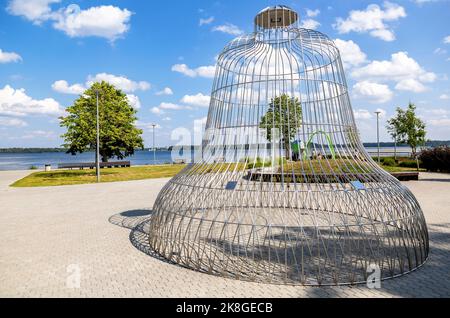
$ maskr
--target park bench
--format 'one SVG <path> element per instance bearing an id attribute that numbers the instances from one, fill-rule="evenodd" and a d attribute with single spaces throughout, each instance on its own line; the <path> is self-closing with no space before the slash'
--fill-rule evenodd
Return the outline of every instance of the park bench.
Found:
<path id="1" fill-rule="evenodd" d="M 88 162 L 86 163 L 64 163 L 58 164 L 58 169 L 83 169 L 85 168 L 94 169 L 96 166 L 95 162 Z M 130 161 L 117 161 L 115 162 L 101 162 L 100 164 L 100 168 L 106 168 L 125 167 L 129 167 L 131 166 Z"/>

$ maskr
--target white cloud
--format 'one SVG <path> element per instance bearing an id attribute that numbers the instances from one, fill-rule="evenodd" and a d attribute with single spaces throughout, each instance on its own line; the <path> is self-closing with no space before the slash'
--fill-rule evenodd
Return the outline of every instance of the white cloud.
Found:
<path id="1" fill-rule="evenodd" d="M 85 90 L 84 86 L 80 84 L 77 84 L 69 85 L 67 81 L 63 80 L 59 80 L 54 82 L 51 86 L 54 91 L 65 94 L 71 94 L 78 95 L 82 94 Z"/>
<path id="2" fill-rule="evenodd" d="M 364 98 L 368 99 L 371 103 L 384 103 L 392 99 L 393 95 L 392 91 L 391 91 L 387 85 L 366 81 L 356 83 L 353 87 L 353 93 L 355 98 Z"/>
<path id="3" fill-rule="evenodd" d="M 304 19 L 306 20 L 302 20 L 300 26 L 302 28 L 308 29 L 312 29 L 314 30 L 318 28 L 321 24 L 317 21 L 313 19 Z"/>
<path id="4" fill-rule="evenodd" d="M 40 100 L 36 100 L 25 94 L 25 89 L 15 89 L 8 85 L 7 85 L 2 89 L 0 89 L 0 115 L 19 116 L 25 116 L 31 114 L 56 115 L 60 115 L 63 111 L 59 103 L 55 100 L 51 98 L 47 98 Z"/>
<path id="5" fill-rule="evenodd" d="M 111 5 L 104 5 L 95 7 L 91 7 L 83 10 L 76 4 L 72 4 L 67 7 L 56 10 L 52 10 L 50 6 L 51 4 L 60 2 L 60 0 L 11 0 L 7 8 L 8 13 L 18 16 L 22 16 L 36 24 L 40 24 L 45 21 L 49 20 L 53 21 L 53 27 L 58 30 L 62 31 L 70 37 L 81 37 L 94 36 L 106 38 L 111 41 L 121 37 L 128 31 L 130 27 L 129 23 L 132 12 L 126 9 L 122 9 Z"/>
<path id="6" fill-rule="evenodd" d="M 173 92 L 171 88 L 167 87 L 164 88 L 164 89 L 155 93 L 155 95 L 173 95 Z"/>
<path id="7" fill-rule="evenodd" d="M 200 18 L 199 22 L 199 26 L 211 24 L 214 20 L 214 17 L 212 16 L 210 17 L 205 19 L 201 18 Z"/>
<path id="8" fill-rule="evenodd" d="M 234 25 L 230 23 L 227 23 L 223 25 L 216 26 L 211 30 L 213 31 L 217 31 L 225 33 L 232 35 L 238 36 L 243 34 L 244 32 L 235 25 Z"/>
<path id="9" fill-rule="evenodd" d="M 178 105 L 178 104 L 162 102 L 159 106 L 158 108 L 160 109 L 167 110 L 180 110 L 185 109 L 188 107 L 186 106 Z"/>
<path id="10" fill-rule="evenodd" d="M 384 10 L 380 8 L 377 4 L 371 4 L 364 10 L 351 10 L 347 19 L 337 18 L 336 22 L 333 26 L 337 29 L 339 33 L 344 34 L 354 31 L 354 32 L 363 33 L 369 32 L 371 36 L 379 38 L 385 41 L 391 41 L 395 40 L 395 34 L 386 23 L 387 22 L 395 21 L 406 16 L 405 9 L 401 6 L 386 1 L 383 5 Z"/>
<path id="11" fill-rule="evenodd" d="M 435 49 L 433 53 L 435 54 L 442 55 L 447 53 L 447 50 L 440 48 L 436 48 L 438 49 Z"/>
<path id="12" fill-rule="evenodd" d="M 395 89 L 400 90 L 409 91 L 417 93 L 420 93 L 426 91 L 427 89 L 422 83 L 415 79 L 409 78 L 410 79 L 405 79 L 400 81 L 396 84 Z"/>
<path id="13" fill-rule="evenodd" d="M 156 107 L 152 107 L 150 110 L 153 114 L 160 115 L 164 113 L 160 108 Z"/>
<path id="14" fill-rule="evenodd" d="M 0 126 L 19 127 L 23 127 L 27 126 L 27 123 L 21 119 L 8 117 L 4 117 L 0 116 Z"/>
<path id="15" fill-rule="evenodd" d="M 93 83 L 98 82 L 105 81 L 113 85 L 117 88 L 122 90 L 125 92 L 133 92 L 139 90 L 143 91 L 148 90 L 151 86 L 147 81 L 141 81 L 137 82 L 129 79 L 123 76 L 118 76 L 106 73 L 99 73 L 94 76 L 89 75 L 86 85 L 90 87 Z"/>
<path id="16" fill-rule="evenodd" d="M 394 41 L 395 40 L 395 36 L 393 32 L 390 30 L 385 29 L 381 29 L 379 30 L 375 30 L 370 33 L 373 37 L 376 37 L 388 42 Z"/>
<path id="17" fill-rule="evenodd" d="M 195 69 L 198 75 L 198 76 L 208 78 L 214 78 L 215 72 L 215 66 L 201 66 Z"/>
<path id="18" fill-rule="evenodd" d="M 443 118 L 439 119 L 432 119 L 427 121 L 427 123 L 433 126 L 439 127 L 443 127 L 447 128 L 450 127 L 450 118 Z"/>
<path id="19" fill-rule="evenodd" d="M 339 39 L 333 41 L 338 48 L 341 54 L 342 62 L 346 68 L 353 66 L 358 66 L 366 62 L 367 56 L 360 48 L 356 43 L 351 40 L 347 41 Z"/>
<path id="20" fill-rule="evenodd" d="M 320 14 L 320 10 L 319 9 L 313 10 L 307 9 L 306 12 L 307 17 L 315 17 L 319 15 Z"/>
<path id="21" fill-rule="evenodd" d="M 215 72 L 215 66 L 201 66 L 195 69 L 193 69 L 189 68 L 186 64 L 176 64 L 172 66 L 171 70 L 177 72 L 181 73 L 189 77 L 196 77 L 198 76 L 208 78 L 214 78 Z"/>
<path id="22" fill-rule="evenodd" d="M 165 117 L 161 119 L 164 121 L 171 121 L 171 117 Z"/>
<path id="23" fill-rule="evenodd" d="M 372 115 L 368 110 L 364 109 L 359 109 L 354 111 L 354 115 L 355 119 L 368 119 L 372 118 Z"/>
<path id="24" fill-rule="evenodd" d="M 32 130 L 34 131 L 29 131 L 24 134 L 21 138 L 24 139 L 29 139 L 40 138 L 40 139 L 44 138 L 48 139 L 52 139 L 56 138 L 56 134 L 54 131 L 36 130 Z"/>
<path id="25" fill-rule="evenodd" d="M 60 0 L 11 0 L 8 4 L 6 9 L 9 14 L 17 16 L 21 16 L 31 21 L 36 24 L 39 24 L 46 20 L 52 18 L 53 13 L 50 7 L 51 4 L 60 2 Z"/>
<path id="26" fill-rule="evenodd" d="M 444 94 L 443 94 L 439 96 L 440 99 L 445 100 L 449 100 L 450 99 L 450 95 Z"/>
<path id="27" fill-rule="evenodd" d="M 431 139 L 444 140 L 448 139 L 450 132 L 450 109 L 446 108 L 432 108 L 430 104 L 425 105 L 425 106 L 417 108 L 417 112 L 420 118 L 425 121 L 427 129 L 427 137 Z"/>
<path id="28" fill-rule="evenodd" d="M 446 44 L 450 44 L 450 35 L 448 36 L 446 36 L 443 40 L 444 43 Z"/>
<path id="29" fill-rule="evenodd" d="M 417 109 L 421 116 L 426 118 L 427 119 L 439 117 L 445 117 L 450 116 L 450 110 L 445 109 L 441 108 L 425 108 L 421 107 Z"/>
<path id="30" fill-rule="evenodd" d="M 427 83 L 434 82 L 437 77 L 434 73 L 425 71 L 413 58 L 409 57 L 407 52 L 399 52 L 391 55 L 391 60 L 373 61 L 367 65 L 360 68 L 356 68 L 351 72 L 351 76 L 356 79 L 360 79 L 376 81 L 393 81 L 397 82 L 396 89 L 417 92 L 421 92 L 426 89 L 423 83 Z"/>
<path id="31" fill-rule="evenodd" d="M 118 89 L 120 89 L 127 93 L 133 92 L 139 90 L 143 91 L 148 90 L 151 86 L 149 82 L 143 81 L 139 81 L 139 82 L 131 80 L 124 76 L 119 76 L 111 74 L 105 73 L 99 73 L 93 76 L 89 74 L 86 81 L 85 85 L 77 83 L 71 85 L 65 80 L 61 80 L 55 81 L 52 85 L 52 89 L 60 93 L 69 94 L 73 94 L 77 95 L 81 94 L 89 87 L 96 82 L 104 81 L 109 83 L 113 85 Z"/>
<path id="32" fill-rule="evenodd" d="M 170 110 L 175 111 L 181 110 L 192 109 L 192 107 L 187 105 L 181 105 L 173 103 L 163 102 L 159 104 L 159 106 L 151 108 L 151 110 L 150 110 L 153 114 L 160 115 L 164 114 L 166 110 Z"/>
<path id="33" fill-rule="evenodd" d="M 178 72 L 190 77 L 195 77 L 197 76 L 197 72 L 196 71 L 191 69 L 185 64 L 176 64 L 172 66 L 171 70 L 177 72 Z"/>
<path id="34" fill-rule="evenodd" d="M 89 8 L 85 10 L 81 10 L 77 5 L 70 5 L 65 10 L 61 10 L 57 16 L 57 21 L 53 24 L 54 28 L 63 31 L 70 37 L 79 37 L 94 36 L 106 38 L 112 41 L 122 36 L 129 30 L 129 21 L 132 14 L 129 10 L 116 7 L 111 5 L 94 7 Z"/>
<path id="35" fill-rule="evenodd" d="M 207 107 L 209 106 L 210 100 L 210 96 L 204 95 L 200 93 L 199 93 L 195 95 L 186 95 L 180 100 L 182 103 L 194 106 Z"/>
<path id="36" fill-rule="evenodd" d="M 416 4 L 421 5 L 434 2 L 443 1 L 441 0 L 413 0 Z M 445 1 L 447 0 L 442 0 Z"/>
<path id="37" fill-rule="evenodd" d="M 138 96 L 132 94 L 128 94 L 126 95 L 130 105 L 134 108 L 137 109 L 139 109 L 141 106 L 140 100 Z"/>
<path id="38" fill-rule="evenodd" d="M 8 52 L 2 51 L 0 48 L 0 63 L 4 63 L 17 62 L 21 61 L 22 59 L 20 55 L 14 52 Z"/>

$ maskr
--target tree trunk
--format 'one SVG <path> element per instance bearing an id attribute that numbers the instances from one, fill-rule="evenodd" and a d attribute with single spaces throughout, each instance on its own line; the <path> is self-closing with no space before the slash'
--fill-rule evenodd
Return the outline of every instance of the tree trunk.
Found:
<path id="1" fill-rule="evenodd" d="M 285 150 L 285 154 L 286 160 L 290 160 L 291 159 L 290 156 L 290 144 L 289 142 L 285 142 L 284 145 Z"/>
<path id="2" fill-rule="evenodd" d="M 411 151 L 412 153 L 411 154 L 412 158 L 416 158 L 416 147 L 412 147 L 411 145 Z"/>

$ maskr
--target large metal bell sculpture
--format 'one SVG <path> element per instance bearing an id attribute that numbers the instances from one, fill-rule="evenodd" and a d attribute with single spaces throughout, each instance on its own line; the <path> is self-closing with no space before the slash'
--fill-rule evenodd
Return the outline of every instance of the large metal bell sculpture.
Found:
<path id="1" fill-rule="evenodd" d="M 427 259 L 429 248 L 427 227 L 420 206 L 411 192 L 396 179 L 379 167 L 366 152 L 358 135 L 339 51 L 333 41 L 320 32 L 299 27 L 299 15 L 285 5 L 263 9 L 256 17 L 254 33 L 236 38 L 225 47 L 218 59 L 205 131 L 203 138 L 201 159 L 189 165 L 165 185 L 155 203 L 149 230 L 150 246 L 164 258 L 194 270 L 230 278 L 269 283 L 315 285 L 334 285 L 366 282 L 368 275 L 378 269 L 382 280 L 405 274 L 421 266 Z"/>

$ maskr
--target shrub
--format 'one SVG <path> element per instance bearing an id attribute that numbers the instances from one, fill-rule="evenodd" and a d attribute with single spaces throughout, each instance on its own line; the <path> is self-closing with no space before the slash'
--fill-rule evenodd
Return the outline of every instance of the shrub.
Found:
<path id="1" fill-rule="evenodd" d="M 420 153 L 419 157 L 422 163 L 422 167 L 428 171 L 443 172 L 450 172 L 450 147 L 446 146 L 442 146 L 434 148 L 424 150 Z"/>
<path id="2" fill-rule="evenodd" d="M 391 166 L 392 167 L 396 165 L 396 163 L 394 159 L 390 157 L 386 157 L 385 159 L 384 157 L 382 161 L 383 165 L 387 166 Z"/>
<path id="3" fill-rule="evenodd" d="M 264 163 L 260 157 L 257 157 L 255 163 L 253 158 L 251 160 L 247 158 L 247 169 L 252 169 L 256 168 L 267 167 L 271 166 L 271 160 L 269 160 L 265 162 Z"/>
<path id="4" fill-rule="evenodd" d="M 416 160 L 409 160 L 411 159 L 408 160 L 400 161 L 398 165 L 400 167 L 413 168 L 417 168 L 417 164 Z"/>
<path id="5" fill-rule="evenodd" d="M 37 170 L 38 169 L 37 166 L 33 165 L 31 165 L 29 169 L 32 170 Z"/>

